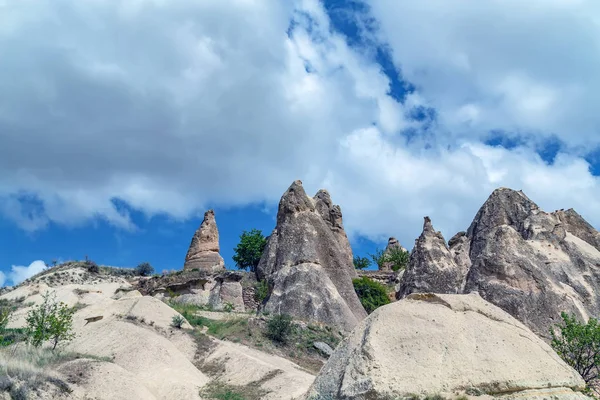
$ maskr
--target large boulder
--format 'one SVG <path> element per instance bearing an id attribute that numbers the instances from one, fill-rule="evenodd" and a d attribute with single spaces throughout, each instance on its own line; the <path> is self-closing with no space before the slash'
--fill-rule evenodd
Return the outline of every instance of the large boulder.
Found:
<path id="1" fill-rule="evenodd" d="M 257 268 L 257 278 L 267 279 L 271 288 L 270 295 L 264 307 L 266 311 L 289 314 L 301 319 L 333 325 L 348 331 L 367 315 L 354 290 L 352 281 L 357 275 L 352 263 L 352 256 L 342 224 L 340 206 L 333 206 L 327 192 L 321 190 L 314 199 L 307 196 L 300 181 L 295 181 L 284 194 L 279 204 L 276 228 L 268 240 L 267 247 Z"/>
<path id="2" fill-rule="evenodd" d="M 458 395 L 478 393 L 510 399 L 514 398 L 567 400 L 588 398 L 579 392 L 584 389 L 585 383 L 577 373 L 557 356 L 553 350 L 521 323 L 499 308 L 485 301 L 476 292 L 468 295 L 413 294 L 398 302 L 379 308 L 358 326 L 337 348 L 317 377 L 305 398 L 358 399 L 373 399 L 404 398 L 410 395 L 441 395 L 449 399 Z"/>
<path id="3" fill-rule="evenodd" d="M 409 263 L 403 276 L 396 297 L 401 298 L 413 293 L 424 293 L 428 292 L 441 293 L 461 293 L 468 270 L 460 267 L 454 260 L 454 256 L 447 244 L 441 232 L 435 231 L 429 217 L 425 217 L 424 225 L 422 234 L 415 242 Z"/>
<path id="4" fill-rule="evenodd" d="M 194 235 L 185 259 L 184 270 L 189 270 L 196 269 L 210 271 L 214 271 L 221 270 L 225 268 L 224 260 L 219 253 L 220 249 L 219 244 L 219 235 L 214 212 L 213 210 L 209 210 L 204 214 L 204 218 L 201 225 Z"/>
<path id="5" fill-rule="evenodd" d="M 561 312 L 573 313 L 583 320 L 600 313 L 600 271 L 597 267 L 600 263 L 600 234 L 573 210 L 550 213 L 544 212 L 522 192 L 504 188 L 494 191 L 478 212 L 468 230 L 455 235 L 446 246 L 441 235 L 425 229 L 422 236 L 417 241 L 407 273 L 403 276 L 397 298 L 401 298 L 413 292 L 428 291 L 439 293 L 467 293 L 477 290 L 484 299 L 500 307 L 522 322 L 540 336 L 548 338 L 549 328 L 559 321 Z M 463 283 L 457 284 L 466 276 Z"/>

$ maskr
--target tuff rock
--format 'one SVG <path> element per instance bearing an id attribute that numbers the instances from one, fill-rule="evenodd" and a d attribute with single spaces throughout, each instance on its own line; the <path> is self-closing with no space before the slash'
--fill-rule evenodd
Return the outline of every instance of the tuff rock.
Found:
<path id="1" fill-rule="evenodd" d="M 377 399 L 408 398 L 417 394 L 421 397 L 440 395 L 444 398 L 455 398 L 461 394 L 484 393 L 506 399 L 542 399 L 571 400 L 588 398 L 579 392 L 586 386 L 577 372 L 570 367 L 545 343 L 521 323 L 499 308 L 485 301 L 476 292 L 468 295 L 412 294 L 398 302 L 379 308 L 359 324 L 337 348 L 321 370 L 305 398 L 356 399 Z"/>
<path id="2" fill-rule="evenodd" d="M 393 237 L 389 237 L 388 243 L 384 252 L 385 255 L 389 254 L 390 252 L 394 250 L 399 249 L 403 251 L 407 250 L 402 246 L 401 245 L 397 239 Z M 381 265 L 381 268 L 379 270 L 384 272 L 388 272 L 392 271 L 393 262 L 386 262 Z"/>
<path id="3" fill-rule="evenodd" d="M 225 268 L 224 260 L 219 253 L 220 249 L 219 244 L 219 234 L 213 210 L 209 210 L 204 214 L 204 218 L 199 229 L 195 232 L 185 259 L 184 270 L 189 270 L 196 269 L 208 271 L 217 271 Z"/>
<path id="4" fill-rule="evenodd" d="M 437 244 L 418 258 L 435 260 L 434 265 L 453 266 L 458 277 L 468 270 L 462 292 L 478 291 L 483 298 L 508 312 L 542 337 L 548 337 L 550 328 L 559 321 L 561 312 L 573 313 L 583 320 L 600 313 L 600 238 L 600 234 L 576 212 L 571 210 L 548 213 L 543 211 L 522 192 L 501 188 L 493 192 L 480 209 L 466 233 L 462 231 L 450 240 L 447 252 L 440 237 Z M 455 293 L 455 285 L 439 286 L 436 278 L 421 272 L 433 267 L 419 262 L 412 256 L 411 261 L 396 297 L 401 298 L 407 294 L 427 288 L 440 293 Z"/>
<path id="5" fill-rule="evenodd" d="M 269 239 L 261 260 L 257 268 L 257 279 L 267 279 L 272 290 L 263 308 L 268 312 L 289 314 L 297 318 L 336 326 L 343 330 L 349 331 L 361 320 L 367 316 L 354 290 L 352 281 L 357 275 L 352 263 L 352 254 L 343 227 L 340 207 L 332 204 L 329 194 L 322 190 L 313 198 L 307 196 L 300 181 L 295 181 L 284 194 L 281 199 L 277 216 L 277 225 Z"/>

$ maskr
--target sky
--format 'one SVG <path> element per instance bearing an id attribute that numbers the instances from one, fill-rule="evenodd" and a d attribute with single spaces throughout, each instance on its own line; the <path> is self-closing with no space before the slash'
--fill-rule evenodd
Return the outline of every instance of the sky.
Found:
<path id="1" fill-rule="evenodd" d="M 355 254 L 365 256 L 384 246 L 391 235 L 410 250 L 427 215 L 447 239 L 468 227 L 477 210 L 497 186 L 522 190 L 546 211 L 572 207 L 597 228 L 600 224 L 600 5 L 596 0 L 465 0 L 460 2 L 443 0 L 289 0 L 120 0 L 0 0 L 0 285 L 14 285 L 45 268 L 45 263 L 89 257 L 99 264 L 132 267 L 147 260 L 159 271 L 181 269 L 190 240 L 207 209 L 214 208 L 220 232 L 221 251 L 227 266 L 233 269 L 232 253 L 242 231 L 257 228 L 268 234 L 274 227 L 279 198 L 294 180 L 301 179 L 309 195 L 324 187 L 342 208 L 344 223 Z"/>

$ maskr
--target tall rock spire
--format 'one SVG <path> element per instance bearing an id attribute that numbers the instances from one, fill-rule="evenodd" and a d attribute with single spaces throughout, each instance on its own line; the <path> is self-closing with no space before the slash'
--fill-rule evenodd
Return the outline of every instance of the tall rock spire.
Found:
<path id="1" fill-rule="evenodd" d="M 198 269 L 210 271 L 221 270 L 225 268 L 224 261 L 219 253 L 220 249 L 219 244 L 219 234 L 213 210 L 208 210 L 204 215 L 203 221 L 201 225 L 194 235 L 185 259 L 184 270 Z"/>

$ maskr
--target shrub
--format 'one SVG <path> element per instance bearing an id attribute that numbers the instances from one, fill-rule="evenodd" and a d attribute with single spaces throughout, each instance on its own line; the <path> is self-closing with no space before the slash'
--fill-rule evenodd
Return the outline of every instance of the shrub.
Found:
<path id="1" fill-rule="evenodd" d="M 154 268 L 147 262 L 143 262 L 138 265 L 135 269 L 135 273 L 136 275 L 146 277 L 144 276 L 149 276 L 154 272 Z"/>
<path id="2" fill-rule="evenodd" d="M 229 302 L 225 304 L 223 310 L 228 313 L 232 312 L 235 308 L 235 307 L 231 302 L 230 304 Z"/>
<path id="3" fill-rule="evenodd" d="M 99 273 L 99 267 L 94 261 L 90 260 L 86 260 L 84 263 L 87 270 L 91 273 Z"/>
<path id="4" fill-rule="evenodd" d="M 556 332 L 554 328 L 549 329 L 552 338 L 551 345 L 560 357 L 580 374 L 589 387 L 596 386 L 593 384 L 598 383 L 600 376 L 600 326 L 597 319 L 590 318 L 586 324 L 579 323 L 573 314 L 570 316 L 563 312 L 561 316 L 563 320 L 562 324 L 557 326 L 560 330 L 560 333 Z"/>
<path id="5" fill-rule="evenodd" d="M 46 341 L 51 341 L 53 351 L 61 341 L 68 341 L 74 338 L 72 331 L 74 309 L 69 307 L 64 302 L 57 302 L 54 295 L 49 292 L 43 295 L 43 302 L 28 313 L 26 318 L 27 326 L 27 335 L 30 342 L 37 348 Z"/>
<path id="6" fill-rule="evenodd" d="M 354 256 L 353 261 L 353 262 L 355 269 L 360 269 L 360 270 L 368 268 L 370 266 L 371 262 L 367 257 Z"/>
<path id="7" fill-rule="evenodd" d="M 286 343 L 289 337 L 292 332 L 293 327 L 292 322 L 292 317 L 286 314 L 278 314 L 271 317 L 267 323 L 266 328 L 267 329 L 266 334 L 267 337 L 276 342 L 282 343 Z"/>
<path id="8" fill-rule="evenodd" d="M 261 231 L 253 228 L 250 232 L 244 231 L 240 237 L 240 241 L 234 250 L 235 253 L 232 259 L 236 262 L 236 266 L 240 269 L 249 269 L 252 273 L 256 270 L 267 242 L 267 240 L 263 235 Z"/>
<path id="9" fill-rule="evenodd" d="M 381 284 L 366 277 L 360 277 L 362 278 L 353 279 L 354 288 L 364 308 L 369 314 L 379 307 L 390 303 L 386 288 Z"/>
<path id="10" fill-rule="evenodd" d="M 172 318 L 172 320 L 171 325 L 176 328 L 180 330 L 185 322 L 185 318 L 183 316 L 179 315 L 174 315 Z"/>
<path id="11" fill-rule="evenodd" d="M 262 280 L 257 282 L 255 288 L 255 300 L 260 304 L 262 304 L 264 300 L 268 297 L 269 293 L 269 291 L 268 282 L 264 279 Z"/>

